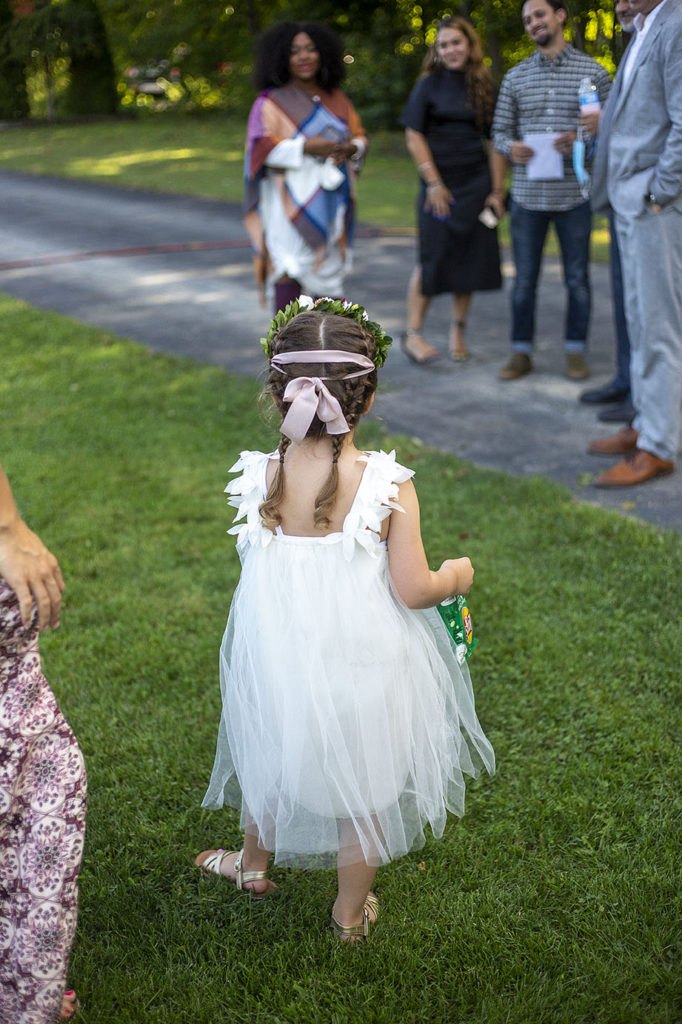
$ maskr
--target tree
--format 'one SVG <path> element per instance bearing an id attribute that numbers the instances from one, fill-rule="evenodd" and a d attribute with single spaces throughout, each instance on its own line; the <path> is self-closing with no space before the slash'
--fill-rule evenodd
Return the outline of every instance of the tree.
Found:
<path id="1" fill-rule="evenodd" d="M 24 67 L 29 74 L 41 73 L 44 77 L 48 120 L 55 117 L 55 94 L 54 83 L 57 66 L 66 56 L 59 19 L 58 4 L 54 4 L 47 0 L 35 0 L 35 3 L 26 4 L 16 11 L 16 15 L 6 34 L 5 40 L 12 58 L 23 63 Z"/>
<path id="2" fill-rule="evenodd" d="M 14 12 L 13 7 L 8 0 L 0 0 L 0 118 L 12 120 L 28 118 L 29 112 L 29 105 L 24 70 L 24 62 L 13 53 L 8 41 L 8 34 L 14 20 Z"/>
<path id="3" fill-rule="evenodd" d="M 57 107 L 55 80 L 63 72 L 70 72 L 70 79 L 64 98 L 64 111 L 72 114 L 107 113 L 116 109 L 117 99 L 114 71 L 103 22 L 94 0 L 34 0 L 16 7 L 11 22 L 7 23 L 3 38 L 3 57 L 29 74 L 41 74 L 44 80 L 48 120 L 55 118 Z"/>
<path id="4" fill-rule="evenodd" d="M 426 46 L 434 40 L 437 21 L 446 14 L 461 14 L 471 19 L 482 38 L 495 80 L 499 82 L 508 68 L 531 53 L 534 47 L 523 31 L 518 0 L 391 0 L 383 4 L 370 0 L 281 0 L 183 0 L 97 0 L 107 27 L 119 73 L 129 65 L 149 65 L 164 59 L 178 67 L 197 107 L 213 105 L 243 111 L 253 97 L 250 81 L 253 43 L 258 32 L 274 21 L 286 18 L 323 21 L 340 33 L 349 59 L 348 91 L 369 124 L 395 127 L 403 104 L 416 77 Z M 620 53 L 620 32 L 614 32 L 612 12 L 591 7 L 591 0 L 572 0 L 569 28 L 576 45 L 602 61 L 612 71 Z"/>
<path id="5" fill-rule="evenodd" d="M 94 0 L 70 0 L 62 6 L 61 18 L 70 60 L 69 81 L 63 101 L 63 112 L 70 115 L 97 114 L 109 114 L 116 111 L 118 104 L 114 66 L 104 23 Z"/>

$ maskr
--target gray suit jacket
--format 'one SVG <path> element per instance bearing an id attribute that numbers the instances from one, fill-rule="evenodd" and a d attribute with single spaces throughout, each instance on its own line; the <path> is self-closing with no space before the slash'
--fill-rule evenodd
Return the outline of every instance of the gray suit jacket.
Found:
<path id="1" fill-rule="evenodd" d="M 636 64 L 626 85 L 622 81 L 623 63 L 619 68 L 601 118 L 592 175 L 592 207 L 595 212 L 606 213 L 609 207 L 626 216 L 637 216 L 645 211 L 644 195 L 650 191 L 664 204 L 671 204 L 682 213 L 682 0 L 665 0 L 665 5 L 648 33 L 636 58 Z"/>

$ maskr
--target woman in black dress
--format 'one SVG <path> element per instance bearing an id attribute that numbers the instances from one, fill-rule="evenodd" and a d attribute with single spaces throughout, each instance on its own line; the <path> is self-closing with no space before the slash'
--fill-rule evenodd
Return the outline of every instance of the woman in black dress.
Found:
<path id="1" fill-rule="evenodd" d="M 504 181 L 491 181 L 490 134 L 495 98 L 491 75 L 483 61 L 482 43 L 468 20 L 453 15 L 440 22 L 435 43 L 425 58 L 422 73 L 412 92 L 402 116 L 408 149 L 416 164 L 421 179 L 418 200 L 419 262 L 411 278 L 408 295 L 407 328 L 402 342 L 405 353 L 415 362 L 426 363 L 441 355 L 422 336 L 423 321 L 432 296 L 444 293 L 453 294 L 453 314 L 449 342 L 451 358 L 460 361 L 469 357 L 463 335 L 473 292 L 501 288 L 499 252 L 496 229 L 485 225 L 478 217 L 485 210 L 499 220 L 504 214 Z"/>

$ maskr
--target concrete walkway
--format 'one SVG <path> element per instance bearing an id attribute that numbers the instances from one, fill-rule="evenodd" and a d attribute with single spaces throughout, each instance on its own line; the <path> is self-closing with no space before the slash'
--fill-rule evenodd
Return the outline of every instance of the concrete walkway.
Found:
<path id="1" fill-rule="evenodd" d="M 270 318 L 257 306 L 249 252 L 237 207 L 231 204 L 0 172 L 0 289 L 42 308 L 69 314 L 83 322 L 105 327 L 159 350 L 186 355 L 246 375 L 261 375 L 264 365 L 258 341 Z M 561 345 L 564 299 L 560 265 L 546 259 L 539 295 L 536 372 L 516 382 L 500 382 L 496 371 L 508 356 L 510 262 L 504 261 L 505 290 L 475 296 L 466 333 L 474 357 L 466 364 L 455 364 L 447 358 L 424 369 L 409 363 L 396 343 L 404 324 L 404 296 L 416 249 L 414 237 L 360 231 L 355 248 L 355 265 L 346 294 L 364 305 L 397 340 L 381 377 L 382 387 L 374 410 L 391 431 L 402 432 L 482 465 L 521 475 L 543 475 L 567 486 L 579 500 L 602 505 L 662 526 L 682 530 L 682 472 L 640 487 L 613 492 L 596 490 L 588 482 L 593 474 L 612 463 L 585 455 L 588 440 L 614 432 L 597 421 L 595 410 L 577 402 L 583 386 L 565 379 Z M 591 331 L 592 385 L 604 382 L 612 375 L 614 342 L 607 267 L 595 264 L 592 269 L 594 304 Z M 451 301 L 441 296 L 433 301 L 426 328 L 427 337 L 445 353 Z"/>

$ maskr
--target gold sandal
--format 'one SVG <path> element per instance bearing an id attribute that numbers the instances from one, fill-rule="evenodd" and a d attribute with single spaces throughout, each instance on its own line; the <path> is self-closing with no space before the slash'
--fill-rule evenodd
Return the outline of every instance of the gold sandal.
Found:
<path id="1" fill-rule="evenodd" d="M 422 336 L 421 330 L 412 329 L 408 329 L 402 333 L 400 341 L 401 347 L 404 353 L 409 360 L 417 365 L 426 365 L 440 359 L 442 355 L 424 340 L 424 343 L 427 348 L 426 354 L 420 357 L 414 354 L 407 346 L 409 338 Z"/>
<path id="2" fill-rule="evenodd" d="M 331 919 L 331 928 L 336 938 L 343 939 L 358 938 L 363 939 L 368 938 L 370 927 L 374 925 L 378 919 L 379 905 L 378 898 L 371 892 L 367 897 L 363 909 L 363 920 L 361 924 L 350 926 L 344 926 L 340 924 L 332 914 Z M 374 915 L 374 920 L 370 920 L 370 910 Z"/>
<path id="3" fill-rule="evenodd" d="M 462 349 L 458 349 L 451 345 L 450 350 L 451 359 L 456 362 L 464 362 L 470 359 L 470 354 L 467 348 Z M 466 321 L 456 320 L 453 319 L 451 323 L 453 327 L 458 328 L 463 333 L 466 327 Z"/>
<path id="4" fill-rule="evenodd" d="M 274 883 L 270 882 L 270 887 L 264 893 L 257 893 L 252 890 L 244 890 L 244 883 L 262 880 L 267 880 L 267 870 L 259 871 L 243 871 L 242 864 L 244 850 L 238 851 L 226 851 L 219 849 L 208 856 L 199 863 L 202 853 L 195 860 L 196 866 L 206 874 L 216 874 L 235 884 L 237 889 L 251 895 L 256 899 L 265 898 L 273 889 L 277 888 Z M 235 880 L 230 879 L 221 872 L 221 865 L 224 858 L 237 852 L 236 859 L 233 866 L 235 874 Z"/>

